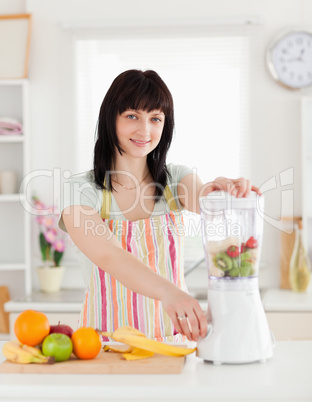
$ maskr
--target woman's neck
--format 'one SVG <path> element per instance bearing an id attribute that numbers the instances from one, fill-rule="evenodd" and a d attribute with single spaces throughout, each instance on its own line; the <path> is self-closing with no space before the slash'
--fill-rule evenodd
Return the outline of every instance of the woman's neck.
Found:
<path id="1" fill-rule="evenodd" d="M 147 178 L 149 171 L 146 158 L 142 159 L 142 158 L 128 160 L 127 158 L 122 157 L 117 159 L 114 167 L 112 170 L 112 178 L 116 180 L 126 186 L 130 186 L 132 187 L 136 184 Z"/>

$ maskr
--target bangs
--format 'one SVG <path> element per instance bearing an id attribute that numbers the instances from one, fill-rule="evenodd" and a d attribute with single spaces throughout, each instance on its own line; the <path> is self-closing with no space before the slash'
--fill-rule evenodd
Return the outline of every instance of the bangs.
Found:
<path id="1" fill-rule="evenodd" d="M 130 87 L 124 92 L 122 97 L 117 100 L 117 107 L 119 114 L 120 114 L 129 109 L 136 110 L 143 110 L 147 112 L 150 112 L 154 110 L 158 110 L 162 111 L 166 115 L 170 114 L 171 107 L 171 102 L 166 93 L 153 82 L 150 80 L 146 79 L 142 82 L 134 83 L 134 85 Z"/>

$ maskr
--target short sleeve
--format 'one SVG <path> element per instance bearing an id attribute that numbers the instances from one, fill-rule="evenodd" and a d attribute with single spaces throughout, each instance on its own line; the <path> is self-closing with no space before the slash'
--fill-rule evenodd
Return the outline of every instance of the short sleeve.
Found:
<path id="1" fill-rule="evenodd" d="M 167 168 L 171 176 L 171 180 L 172 184 L 176 184 L 176 185 L 180 182 L 183 177 L 189 174 L 193 173 L 192 169 L 187 166 L 181 165 L 168 164 Z"/>
<path id="2" fill-rule="evenodd" d="M 88 206 L 94 209 L 98 212 L 100 212 L 102 200 L 102 193 L 101 189 L 98 189 L 94 181 L 94 176 L 92 171 L 81 173 L 82 174 L 73 175 L 68 181 L 64 183 L 63 190 L 64 188 L 63 197 L 63 206 L 61 207 L 61 211 L 58 223 L 59 228 L 65 232 L 67 231 L 62 218 L 62 214 L 63 210 L 69 206 L 76 205 Z"/>
<path id="3" fill-rule="evenodd" d="M 192 169 L 187 166 L 182 165 L 168 164 L 167 167 L 168 171 L 170 175 L 168 178 L 168 184 L 172 193 L 173 196 L 176 201 L 177 204 L 180 209 L 184 209 L 183 208 L 179 200 L 177 191 L 177 187 L 182 178 L 189 174 L 190 174 L 194 173 Z"/>

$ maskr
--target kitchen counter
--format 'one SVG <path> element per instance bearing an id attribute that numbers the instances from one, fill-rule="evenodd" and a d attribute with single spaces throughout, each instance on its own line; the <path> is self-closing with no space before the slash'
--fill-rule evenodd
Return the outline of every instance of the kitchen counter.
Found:
<path id="1" fill-rule="evenodd" d="M 85 296 L 85 291 L 82 289 L 63 289 L 59 292 L 50 294 L 38 291 L 34 291 L 31 295 L 16 298 L 10 301 L 5 304 L 5 311 L 18 313 L 27 309 L 33 309 L 45 312 L 54 312 L 79 313 Z M 266 289 L 260 292 L 265 311 L 285 311 L 312 312 L 312 292 L 297 293 L 290 290 L 278 289 Z M 207 307 L 207 290 L 202 288 L 190 287 L 190 292 L 194 297 L 198 298 L 204 309 Z"/>
<path id="2" fill-rule="evenodd" d="M 283 341 L 290 340 L 312 340 L 312 293 L 310 289 L 307 292 L 301 293 L 294 292 L 290 290 L 280 289 L 269 289 L 262 292 L 262 301 L 270 328 L 274 334 L 277 340 Z"/>
<path id="3" fill-rule="evenodd" d="M 270 327 L 274 334 L 277 340 L 312 340 L 312 292 L 297 293 L 290 290 L 274 289 L 265 289 L 261 291 L 261 296 L 263 304 Z M 59 292 L 50 294 L 37 291 L 28 296 L 17 298 L 6 303 L 4 309 L 10 313 L 10 337 L 14 337 L 14 333 L 13 328 L 15 320 L 21 311 L 28 309 L 34 309 L 45 313 L 48 317 L 50 324 L 65 323 L 75 329 L 78 327 L 78 321 L 81 308 L 85 295 L 84 289 L 63 289 Z M 207 291 L 191 285 L 189 289 L 192 295 L 198 299 L 203 310 L 207 310 Z"/>
<path id="4" fill-rule="evenodd" d="M 262 300 L 265 311 L 276 312 L 312 312 L 312 293 L 310 290 L 306 292 L 301 293 L 295 292 L 291 290 L 281 289 L 269 289 L 262 292 Z"/>
<path id="5" fill-rule="evenodd" d="M 273 358 L 264 363 L 256 363 L 240 365 L 225 365 L 217 366 L 210 363 L 205 363 L 194 354 L 187 357 L 185 366 L 181 374 L 173 375 L 91 375 L 0 374 L 0 401 L 23 401 L 27 400 L 36 401 L 114 401 L 170 401 L 249 401 L 273 401 L 278 400 L 298 402 L 303 401 L 312 401 L 312 341 L 290 341 L 286 342 L 277 342 Z M 0 354 L 0 364 L 5 360 Z M 4 342 L 0 342 L 0 351 Z"/>
<path id="6" fill-rule="evenodd" d="M 27 309 L 32 309 L 44 312 L 70 312 L 79 313 L 83 303 L 85 295 L 85 291 L 82 289 L 63 289 L 55 293 L 46 293 L 38 291 L 35 291 L 28 296 L 18 297 L 6 303 L 5 304 L 5 311 L 11 312 L 20 312 Z"/>

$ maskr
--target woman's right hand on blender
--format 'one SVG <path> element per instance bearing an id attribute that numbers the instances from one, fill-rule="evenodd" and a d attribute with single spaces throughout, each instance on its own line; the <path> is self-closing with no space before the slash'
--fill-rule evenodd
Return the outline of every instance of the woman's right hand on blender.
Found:
<path id="1" fill-rule="evenodd" d="M 250 180 L 244 178 L 232 179 L 227 178 L 223 177 L 218 177 L 211 182 L 206 183 L 202 188 L 202 195 L 205 196 L 214 191 L 219 191 L 221 190 L 226 191 L 230 194 L 239 198 L 244 197 L 248 197 L 251 191 L 255 192 L 259 195 L 261 195 L 259 188 L 251 184 Z"/>
<path id="2" fill-rule="evenodd" d="M 164 291 L 161 301 L 165 310 L 169 316 L 178 332 L 186 336 L 188 340 L 197 342 L 200 337 L 205 337 L 207 333 L 208 327 L 207 317 L 201 308 L 197 300 L 174 285 L 169 291 Z"/>
<path id="3" fill-rule="evenodd" d="M 200 214 L 199 198 L 207 195 L 214 191 L 225 191 L 234 196 L 239 197 L 248 197 L 251 191 L 255 192 L 259 195 L 261 195 L 259 188 L 251 184 L 249 180 L 244 178 L 235 179 L 231 179 L 223 177 L 218 177 L 212 181 L 204 184 L 196 173 L 192 173 L 183 177 L 180 181 L 178 185 L 177 191 L 180 203 L 187 210 L 194 213 Z"/>

